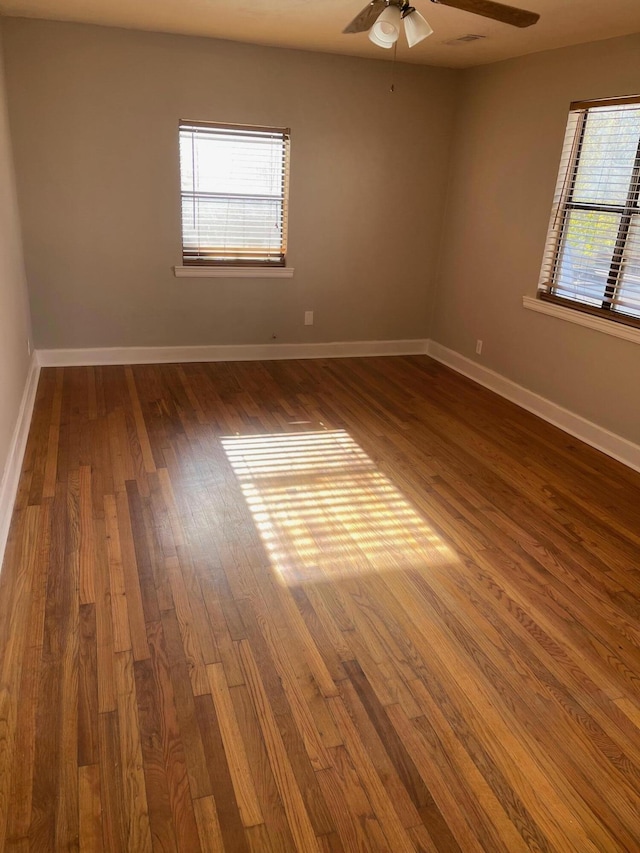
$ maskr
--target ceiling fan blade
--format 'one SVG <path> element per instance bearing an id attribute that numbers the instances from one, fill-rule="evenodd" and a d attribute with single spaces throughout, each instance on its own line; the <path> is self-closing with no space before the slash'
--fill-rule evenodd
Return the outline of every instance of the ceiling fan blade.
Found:
<path id="1" fill-rule="evenodd" d="M 386 0 L 372 0 L 348 25 L 343 31 L 344 34 L 365 32 L 370 29 L 378 17 L 387 5 Z"/>
<path id="2" fill-rule="evenodd" d="M 535 24 L 540 18 L 539 14 L 488 0 L 431 0 L 437 3 L 493 19 L 504 23 L 523 28 Z"/>

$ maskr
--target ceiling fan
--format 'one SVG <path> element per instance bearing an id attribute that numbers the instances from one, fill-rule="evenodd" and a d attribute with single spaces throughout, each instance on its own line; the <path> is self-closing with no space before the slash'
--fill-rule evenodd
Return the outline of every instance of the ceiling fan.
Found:
<path id="1" fill-rule="evenodd" d="M 390 48 L 397 42 L 401 22 L 403 23 L 409 47 L 413 47 L 433 32 L 432 28 L 421 14 L 406 0 L 373 0 L 351 21 L 342 32 L 348 34 L 369 31 L 369 39 L 379 47 Z M 432 0 L 432 2 L 469 12 L 521 28 L 531 26 L 539 20 L 539 14 L 488 0 Z"/>

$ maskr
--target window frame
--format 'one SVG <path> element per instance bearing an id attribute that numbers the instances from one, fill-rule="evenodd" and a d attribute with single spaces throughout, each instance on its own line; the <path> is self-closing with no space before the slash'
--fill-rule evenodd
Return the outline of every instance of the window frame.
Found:
<path id="1" fill-rule="evenodd" d="M 640 94 L 625 97 L 573 102 L 570 106 L 569 117 L 565 131 L 565 147 L 568 139 L 572 114 L 579 113 L 577 119 L 578 125 L 573 133 L 572 150 L 564 172 L 562 166 L 559 171 L 550 227 L 547 234 L 542 276 L 537 295 L 540 300 L 619 324 L 640 328 L 640 318 L 617 311 L 614 304 L 617 289 L 624 266 L 622 257 L 631 229 L 634 215 L 640 220 L 640 134 L 638 141 L 625 204 L 611 204 L 591 202 L 574 202 L 573 199 L 589 112 L 591 108 L 640 104 Z M 557 269 L 569 220 L 569 213 L 574 210 L 581 210 L 594 213 L 600 212 L 618 215 L 620 220 L 600 306 L 591 306 L 570 298 L 557 295 L 554 291 Z M 558 188 L 561 184 L 561 190 L 558 198 Z M 548 261 L 548 255 L 552 256 L 551 262 Z"/>
<path id="2" fill-rule="evenodd" d="M 217 194 L 209 192 L 185 191 L 182 185 L 182 169 L 179 163 L 180 189 L 180 222 L 182 249 L 182 266 L 173 267 L 177 277 L 222 277 L 226 275 L 230 277 L 290 277 L 291 268 L 287 267 L 287 244 L 290 166 L 290 148 L 291 132 L 290 128 L 179 119 L 178 128 L 178 147 L 180 153 L 180 143 L 181 133 L 191 129 L 209 131 L 217 129 L 231 133 L 247 133 L 247 138 L 254 132 L 257 137 L 271 135 L 282 139 L 282 165 L 280 194 L 272 196 L 281 203 L 280 230 L 281 237 L 279 251 L 274 258 L 251 258 L 250 255 L 224 258 L 211 256 L 194 257 L 194 250 L 185 246 L 185 231 L 182 209 L 185 198 L 213 197 Z M 238 194 L 238 198 L 250 198 L 255 196 L 251 193 Z M 219 193 L 220 197 L 233 194 Z"/>

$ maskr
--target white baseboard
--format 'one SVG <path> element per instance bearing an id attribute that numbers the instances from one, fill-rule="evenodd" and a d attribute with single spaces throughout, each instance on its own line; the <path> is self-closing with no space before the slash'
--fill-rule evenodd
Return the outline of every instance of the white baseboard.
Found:
<path id="1" fill-rule="evenodd" d="M 25 451 L 37 390 L 40 367 L 37 355 L 34 351 L 32 355 L 29 369 L 15 427 L 9 448 L 6 465 L 0 488 L 0 567 L 3 560 Z"/>
<path id="2" fill-rule="evenodd" d="M 429 340 L 426 353 L 431 357 L 523 408 L 537 415 L 550 423 L 635 470 L 640 471 L 640 445 L 635 444 L 525 388 L 501 375 L 434 341 Z"/>
<path id="3" fill-rule="evenodd" d="M 411 340 L 396 340 L 308 343 L 286 343 L 235 345 L 216 345 L 165 347 L 124 347 L 81 349 L 48 349 L 37 351 L 41 366 L 78 366 L 193 362 L 263 360 L 273 360 L 425 354 L 428 342 L 424 339 Z"/>

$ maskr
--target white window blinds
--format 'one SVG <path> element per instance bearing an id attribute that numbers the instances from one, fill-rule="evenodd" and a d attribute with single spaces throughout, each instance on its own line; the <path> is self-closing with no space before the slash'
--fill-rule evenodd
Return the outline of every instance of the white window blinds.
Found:
<path id="1" fill-rule="evenodd" d="M 634 325 L 640 324 L 640 97 L 577 103 L 571 105 L 542 270 L 539 296 L 585 311 Z"/>
<path id="2" fill-rule="evenodd" d="M 256 266 L 260 265 L 285 266 L 286 244 L 289 143 L 289 129 L 266 128 L 196 123 L 182 121 L 179 130 L 182 212 L 183 264 Z"/>

